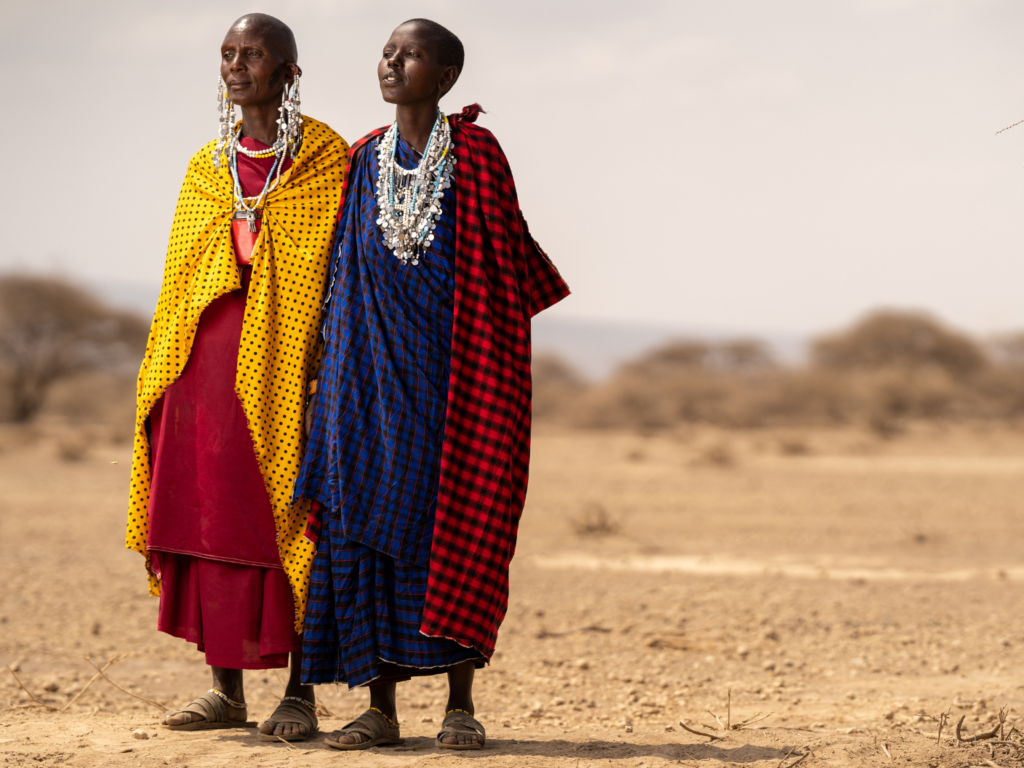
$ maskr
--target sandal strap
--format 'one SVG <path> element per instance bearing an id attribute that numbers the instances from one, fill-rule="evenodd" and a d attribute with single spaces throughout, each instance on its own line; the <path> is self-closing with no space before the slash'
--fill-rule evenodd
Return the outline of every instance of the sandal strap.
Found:
<path id="1" fill-rule="evenodd" d="M 342 734 L 355 733 L 367 736 L 369 740 L 391 736 L 390 728 L 398 729 L 397 725 L 392 726 L 386 716 L 374 707 L 367 710 L 356 719 L 339 729 Z"/>
<path id="2" fill-rule="evenodd" d="M 442 722 L 442 729 L 437 738 L 440 739 L 446 735 L 455 735 L 469 732 L 465 729 L 460 729 L 452 727 L 461 725 L 476 733 L 486 742 L 486 732 L 484 726 L 472 716 L 462 710 L 451 710 L 445 717 Z"/>
<path id="3" fill-rule="evenodd" d="M 210 691 L 198 697 L 188 705 L 170 714 L 195 714 L 202 715 L 206 722 L 215 723 L 221 723 L 228 722 L 225 703 Z M 194 722 L 194 718 L 189 721 Z"/>
<path id="4" fill-rule="evenodd" d="M 311 709 L 308 702 L 301 700 L 305 706 L 301 706 L 292 701 L 298 697 L 284 697 L 266 722 L 276 724 L 290 723 L 306 725 L 310 734 L 318 726 L 318 720 L 315 711 Z"/>

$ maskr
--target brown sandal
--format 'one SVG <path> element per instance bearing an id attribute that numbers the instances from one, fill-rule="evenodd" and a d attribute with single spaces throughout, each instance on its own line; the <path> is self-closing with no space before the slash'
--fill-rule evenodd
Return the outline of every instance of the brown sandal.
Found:
<path id="1" fill-rule="evenodd" d="M 307 726 L 307 733 L 288 736 L 279 736 L 272 733 L 268 734 L 262 732 L 258 732 L 258 740 L 270 742 L 281 741 L 302 741 L 315 734 L 318 730 L 318 721 L 315 711 L 315 705 L 301 698 L 288 696 L 283 698 L 266 722 L 271 724 L 275 727 L 280 724 L 297 724 Z"/>
<path id="2" fill-rule="evenodd" d="M 258 724 L 254 721 L 234 721 L 227 718 L 225 701 L 215 692 L 209 691 L 196 699 L 184 708 L 172 712 L 168 712 L 166 716 L 172 716 L 178 714 L 200 715 L 206 719 L 184 723 L 179 725 L 160 724 L 167 729 L 181 731 L 190 731 L 224 729 L 241 728 L 254 728 Z"/>
<path id="3" fill-rule="evenodd" d="M 482 749 L 486 740 L 486 734 L 484 726 L 468 713 L 457 710 L 447 714 L 442 723 L 442 729 L 438 734 L 435 741 L 435 746 L 440 748 L 456 750 L 473 750 Z M 479 741 L 468 744 L 451 744 L 445 743 L 441 740 L 447 736 L 454 736 L 471 733 L 479 736 Z"/>
<path id="4" fill-rule="evenodd" d="M 344 726 L 336 732 L 343 735 L 358 734 L 368 737 L 365 741 L 349 744 L 333 740 L 329 735 L 324 742 L 330 747 L 341 750 L 360 750 L 380 745 L 393 744 L 400 742 L 400 734 L 398 725 L 391 722 L 385 715 L 375 708 L 370 708 L 355 720 Z"/>

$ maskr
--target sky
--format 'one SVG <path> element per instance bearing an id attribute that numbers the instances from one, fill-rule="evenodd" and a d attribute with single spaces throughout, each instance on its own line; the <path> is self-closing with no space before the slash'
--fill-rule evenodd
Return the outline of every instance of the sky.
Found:
<path id="1" fill-rule="evenodd" d="M 160 278 L 176 198 L 189 157 L 215 135 L 219 43 L 233 20 L 249 10 L 272 13 L 293 27 L 298 41 L 304 111 L 353 140 L 394 118 L 381 99 L 374 72 L 381 48 L 395 25 L 415 15 L 433 18 L 459 34 L 468 50 L 464 74 L 441 108 L 451 112 L 477 101 L 489 112 L 479 122 L 494 132 L 508 154 L 530 228 L 574 290 L 551 315 L 574 321 L 807 333 L 838 327 L 878 306 L 923 309 L 976 334 L 1024 328 L 1024 125 L 996 136 L 995 131 L 1024 118 L 1024 4 L 1016 0 L 728 0 L 516 0 L 333 1 L 135 0 L 0 0 L 0 82 L 4 82 L 4 183 L 0 185 L 4 230 L 0 269 L 43 271 L 123 289 L 153 290 Z"/>

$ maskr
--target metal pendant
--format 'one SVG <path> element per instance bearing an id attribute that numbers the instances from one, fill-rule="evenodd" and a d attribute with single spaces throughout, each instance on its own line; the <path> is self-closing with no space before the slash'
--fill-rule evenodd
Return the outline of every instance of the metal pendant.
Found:
<path id="1" fill-rule="evenodd" d="M 255 210 L 246 210 L 246 217 L 248 228 L 251 233 L 255 233 L 257 231 L 256 224 L 256 214 Z"/>

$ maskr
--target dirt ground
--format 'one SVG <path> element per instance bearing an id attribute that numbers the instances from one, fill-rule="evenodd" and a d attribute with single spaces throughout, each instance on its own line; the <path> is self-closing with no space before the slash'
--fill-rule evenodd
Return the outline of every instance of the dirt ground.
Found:
<path id="1" fill-rule="evenodd" d="M 119 686 L 167 705 L 182 705 L 210 686 L 201 657 L 192 646 L 155 631 L 156 600 L 146 596 L 141 557 L 122 548 L 130 448 L 98 441 L 86 449 L 55 430 L 0 432 L 0 658 L 48 708 L 36 706 L 6 668 L 0 668 L 0 763 L 4 766 L 296 766 L 315 765 L 404 766 L 463 762 L 483 766 L 792 765 L 804 755 L 803 766 L 1019 766 L 1012 745 L 956 744 L 955 725 L 964 716 L 962 736 L 986 730 L 1008 706 L 1007 741 L 1024 709 L 1024 429 L 921 426 L 887 442 L 857 431 L 721 432 L 694 429 L 651 438 L 632 434 L 538 432 L 535 438 L 531 488 L 512 574 L 512 600 L 492 666 L 478 673 L 477 710 L 490 738 L 483 752 L 450 752 L 433 748 L 446 688 L 441 678 L 416 679 L 399 688 L 403 744 L 347 754 L 328 749 L 320 737 L 293 745 L 259 743 L 248 730 L 176 734 L 157 727 L 158 709 L 99 680 L 64 710 L 95 673 L 83 655 L 101 663 L 116 654 L 131 653 L 107 673 Z M 319 688 L 323 732 L 338 727 L 366 708 L 367 692 Z M 246 685 L 251 717 L 266 717 L 284 687 L 280 672 L 248 672 Z M 747 728 L 725 731 L 707 710 L 726 720 L 730 694 L 732 724 L 760 714 L 769 716 Z M 948 711 L 951 720 L 939 742 L 934 717 Z M 681 721 L 722 738 L 712 741 L 682 730 Z"/>

